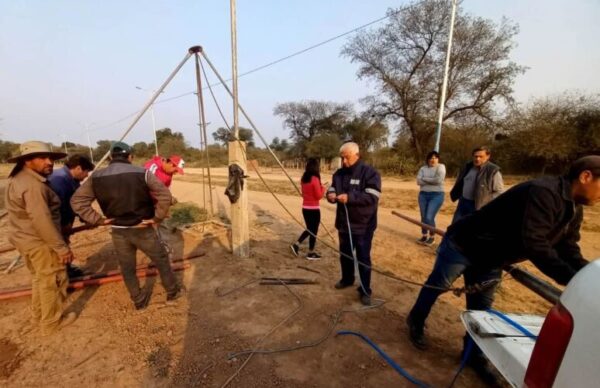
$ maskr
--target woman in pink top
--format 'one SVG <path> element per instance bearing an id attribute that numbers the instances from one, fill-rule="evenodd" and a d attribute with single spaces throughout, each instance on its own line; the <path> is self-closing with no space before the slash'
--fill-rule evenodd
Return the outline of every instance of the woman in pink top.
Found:
<path id="1" fill-rule="evenodd" d="M 319 160 L 311 157 L 307 162 L 304 174 L 301 179 L 301 183 L 303 200 L 302 211 L 307 229 L 301 234 L 297 241 L 290 246 L 292 251 L 295 256 L 299 256 L 299 245 L 309 236 L 309 251 L 307 255 L 307 259 L 312 260 L 317 260 L 322 257 L 314 251 L 320 220 L 320 207 L 319 203 L 325 192 L 325 187 L 321 184 Z"/>

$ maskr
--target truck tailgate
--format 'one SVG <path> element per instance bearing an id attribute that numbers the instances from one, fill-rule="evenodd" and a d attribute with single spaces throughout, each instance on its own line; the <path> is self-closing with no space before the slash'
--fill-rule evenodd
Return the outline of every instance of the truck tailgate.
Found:
<path id="1" fill-rule="evenodd" d="M 524 376 L 536 341 L 530 338 L 501 318 L 486 311 L 466 311 L 461 314 L 461 319 L 468 332 L 486 356 L 510 384 L 515 387 L 523 387 Z M 540 331 L 545 318 L 540 316 L 522 314 L 506 314 L 507 317 L 524 327 L 537 337 Z"/>

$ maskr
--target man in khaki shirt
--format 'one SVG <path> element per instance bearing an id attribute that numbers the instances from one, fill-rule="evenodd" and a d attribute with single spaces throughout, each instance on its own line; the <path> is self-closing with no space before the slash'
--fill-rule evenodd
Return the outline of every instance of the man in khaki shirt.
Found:
<path id="1" fill-rule="evenodd" d="M 47 144 L 39 141 L 27 141 L 20 146 L 20 155 L 9 159 L 8 162 L 16 164 L 9 176 L 5 199 L 9 223 L 9 240 L 19 251 L 31 273 L 32 279 L 32 324 L 40 326 L 42 335 L 49 335 L 74 321 L 76 317 L 74 312 L 63 317 L 63 303 L 66 298 L 68 280 L 65 270 L 65 264 L 73 261 L 73 254 L 61 235 L 60 222 L 60 200 L 48 184 L 46 177 L 53 172 L 53 161 L 67 156 L 63 153 L 52 152 Z"/>

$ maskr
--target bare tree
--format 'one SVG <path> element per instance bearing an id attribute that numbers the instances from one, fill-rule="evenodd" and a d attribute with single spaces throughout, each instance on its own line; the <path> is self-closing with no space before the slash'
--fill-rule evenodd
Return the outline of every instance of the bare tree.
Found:
<path id="1" fill-rule="evenodd" d="M 343 47 L 342 53 L 360 66 L 357 74 L 359 78 L 374 81 L 378 90 L 377 94 L 364 99 L 370 110 L 379 117 L 400 121 L 399 134 L 409 136 L 416 157 L 421 158 L 430 142 L 435 126 L 435 117 L 440 96 L 450 14 L 448 1 L 424 0 L 400 9 L 388 11 L 389 19 L 384 27 L 358 34 Z M 504 18 L 498 25 L 489 20 L 469 15 L 459 11 L 456 17 L 444 120 L 476 122 L 483 124 L 493 123 L 497 118 L 494 106 L 496 102 L 512 103 L 512 85 L 516 76 L 526 69 L 508 60 L 514 45 L 513 39 L 519 28 Z"/>
<path id="2" fill-rule="evenodd" d="M 344 104 L 322 101 L 314 101 L 289 102 L 276 105 L 274 109 L 274 115 L 283 117 L 283 126 L 291 130 L 291 137 L 297 145 L 309 142 L 318 134 L 338 132 L 341 127 L 346 121 L 347 117 L 354 113 L 351 104 Z"/>

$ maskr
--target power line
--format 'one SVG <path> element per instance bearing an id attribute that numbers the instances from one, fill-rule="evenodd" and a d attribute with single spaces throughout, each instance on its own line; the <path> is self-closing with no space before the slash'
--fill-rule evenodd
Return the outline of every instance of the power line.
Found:
<path id="1" fill-rule="evenodd" d="M 377 19 L 376 19 L 330 38 L 288 55 L 268 63 L 239 74 L 238 78 L 248 75 L 272 66 L 322 46 L 326 44 L 339 39 L 385 20 L 395 15 L 401 11 L 397 10 Z M 122 118 L 108 124 L 96 127 L 90 131 L 95 131 L 113 126 L 122 122 L 136 115 L 140 111 L 136 111 Z M 191 95 L 195 94 L 195 91 L 191 91 L 182 94 L 156 101 L 154 105 L 171 101 Z M 221 82 L 216 82 L 210 86 L 216 86 L 221 85 Z M 227 82 L 233 79 L 229 78 L 224 81 Z M 207 86 L 202 89 L 209 88 Z"/>

